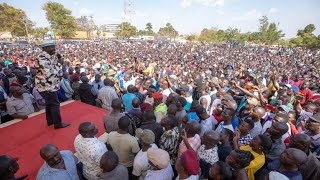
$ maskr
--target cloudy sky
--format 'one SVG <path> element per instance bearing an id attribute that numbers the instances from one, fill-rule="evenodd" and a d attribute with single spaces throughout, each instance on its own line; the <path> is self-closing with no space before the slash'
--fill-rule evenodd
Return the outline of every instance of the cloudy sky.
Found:
<path id="1" fill-rule="evenodd" d="M 259 24 L 258 19 L 264 15 L 267 15 L 270 21 L 278 23 L 280 27 L 284 32 L 287 39 L 295 36 L 298 29 L 302 29 L 307 25 L 312 23 L 316 25 L 316 35 L 320 34 L 320 0 L 132 0 L 133 4 L 134 15 L 132 15 L 132 23 L 140 29 L 144 29 L 146 22 L 152 22 L 155 31 L 158 31 L 159 27 L 163 26 L 169 21 L 178 31 L 181 34 L 199 33 L 204 28 L 209 28 L 214 27 L 224 29 L 231 27 L 239 28 L 243 32 L 252 31 L 257 31 Z M 123 6 L 123 0 L 54 0 L 61 3 L 67 8 L 72 10 L 72 15 L 76 17 L 83 15 L 92 15 L 97 25 L 106 24 L 119 23 L 124 19 Z M 45 12 L 42 9 L 43 4 L 49 0 L 0 0 L 0 2 L 5 2 L 26 12 L 32 21 L 36 22 L 36 26 L 42 27 L 49 26 L 45 16 Z"/>

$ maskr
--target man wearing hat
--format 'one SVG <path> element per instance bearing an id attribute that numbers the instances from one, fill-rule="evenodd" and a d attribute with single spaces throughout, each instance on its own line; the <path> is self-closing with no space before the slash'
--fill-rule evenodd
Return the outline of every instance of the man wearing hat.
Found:
<path id="1" fill-rule="evenodd" d="M 142 129 L 138 128 L 135 132 L 136 134 L 136 138 L 138 138 L 141 146 L 141 149 L 137 154 L 134 159 L 133 170 L 132 174 L 137 177 L 135 178 L 138 179 L 144 179 L 147 173 L 149 163 L 148 159 L 147 152 L 149 148 L 158 148 L 157 145 L 154 144 L 155 139 L 155 135 L 152 130 L 146 129 Z"/>
<path id="2" fill-rule="evenodd" d="M 42 51 L 37 58 L 35 66 L 38 70 L 37 74 L 35 78 L 35 86 L 41 95 L 45 99 L 46 105 L 46 113 L 47 125 L 49 126 L 53 124 L 55 129 L 64 128 L 71 124 L 61 122 L 60 107 L 60 103 L 58 99 L 57 92 L 60 88 L 60 80 L 61 72 L 61 67 L 63 63 L 62 59 L 55 57 L 55 45 L 54 41 L 50 40 L 44 40 L 40 45 Z"/>
<path id="3" fill-rule="evenodd" d="M 145 180 L 153 180 L 158 179 L 167 180 L 171 180 L 174 175 L 170 162 L 170 158 L 168 152 L 164 150 L 161 149 L 149 148 L 147 152 L 147 156 L 150 164 L 152 168 L 147 171 L 147 176 L 146 174 Z"/>

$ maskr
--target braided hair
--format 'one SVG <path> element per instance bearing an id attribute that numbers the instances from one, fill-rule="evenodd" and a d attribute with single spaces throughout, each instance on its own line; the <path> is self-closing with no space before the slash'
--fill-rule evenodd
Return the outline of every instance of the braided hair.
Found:
<path id="1" fill-rule="evenodd" d="M 250 163 L 254 158 L 254 157 L 251 152 L 242 150 L 235 150 L 235 151 L 237 154 L 237 163 L 241 169 L 242 169 L 248 166 Z"/>

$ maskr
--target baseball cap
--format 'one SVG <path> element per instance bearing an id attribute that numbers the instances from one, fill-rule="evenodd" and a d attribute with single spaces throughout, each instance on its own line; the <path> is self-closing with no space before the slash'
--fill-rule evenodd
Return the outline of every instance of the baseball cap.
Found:
<path id="1" fill-rule="evenodd" d="M 154 132 L 148 129 L 144 129 L 144 130 L 140 128 L 138 128 L 137 130 L 136 128 L 135 134 L 136 132 L 136 137 L 141 139 L 141 141 L 142 141 L 146 144 L 150 144 L 154 143 L 155 139 L 155 134 L 153 133 Z"/>

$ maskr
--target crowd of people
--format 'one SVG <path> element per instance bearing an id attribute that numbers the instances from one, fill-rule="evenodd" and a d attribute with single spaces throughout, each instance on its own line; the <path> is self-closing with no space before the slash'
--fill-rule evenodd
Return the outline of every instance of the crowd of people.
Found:
<path id="1" fill-rule="evenodd" d="M 39 66 L 39 58 L 42 52 L 38 47 L 1 49 L 0 68 L 1 74 L 0 88 L 1 124 L 16 118 L 28 120 L 28 115 L 36 111 L 46 108 L 49 98 L 37 88 L 56 88 L 60 103 L 71 99 L 104 109 L 108 112 L 101 119 L 104 123 L 107 139 L 97 139 L 98 127 L 92 122 L 82 122 L 78 128 L 79 132 L 74 141 L 75 154 L 68 150 L 61 150 L 52 144 L 44 145 L 40 150 L 40 155 L 44 162 L 37 175 L 36 180 L 73 180 L 84 179 L 133 180 L 138 179 L 155 180 L 186 179 L 191 180 L 206 179 L 229 180 L 227 179 L 314 180 L 320 179 L 320 62 L 320 50 L 296 48 L 260 46 L 233 47 L 203 43 L 199 44 L 170 42 L 120 41 L 115 40 L 104 42 L 59 41 L 55 43 L 56 53 L 47 57 L 59 60 L 62 68 L 44 69 L 42 73 L 59 71 L 59 80 L 55 81 L 48 78 L 44 81 L 39 77 Z M 19 168 L 17 159 L 3 154 L 0 158 L 0 179 L 16 179 L 15 174 Z M 70 124 L 59 124 L 54 128 L 63 128 Z M 34 85 L 43 82 L 40 86 Z"/>

